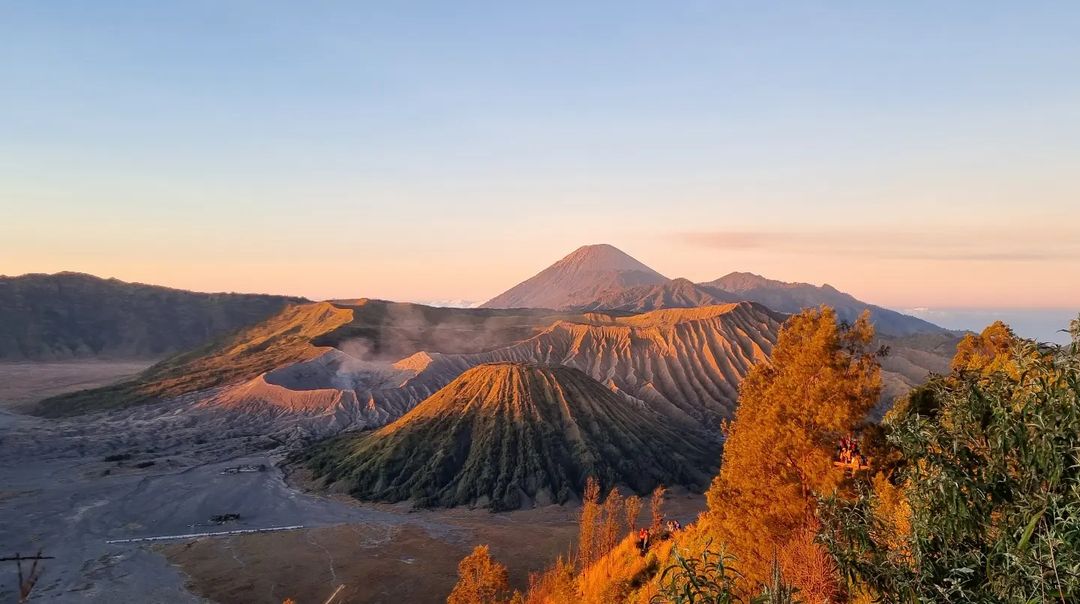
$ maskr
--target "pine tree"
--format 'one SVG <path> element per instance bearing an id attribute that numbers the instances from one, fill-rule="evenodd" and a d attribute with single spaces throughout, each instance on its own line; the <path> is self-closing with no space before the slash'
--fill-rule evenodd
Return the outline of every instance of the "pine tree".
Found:
<path id="1" fill-rule="evenodd" d="M 583 496 L 583 503 L 579 525 L 578 559 L 580 568 L 585 569 L 599 557 L 599 542 L 598 527 L 601 510 L 599 501 L 600 493 L 599 482 L 593 477 L 588 477 Z"/>
<path id="2" fill-rule="evenodd" d="M 491 559 L 488 545 L 477 545 L 470 555 L 461 560 L 458 566 L 459 580 L 447 599 L 447 604 L 504 604 L 510 599 L 507 570 L 505 566 Z"/>
<path id="3" fill-rule="evenodd" d="M 707 531 L 738 560 L 747 592 L 769 580 L 775 555 L 814 521 L 816 494 L 830 494 L 840 485 L 844 474 L 833 465 L 837 441 L 855 429 L 878 400 L 881 386 L 877 355 L 869 349 L 875 333 L 865 312 L 853 325 L 838 325 L 834 310 L 824 307 L 793 316 L 783 327 L 769 363 L 756 364 L 741 384 L 739 407 L 724 448 L 722 468 L 708 493 Z"/>
<path id="4" fill-rule="evenodd" d="M 603 517 L 601 522 L 600 531 L 602 547 L 597 558 L 601 557 L 614 549 L 623 535 L 623 529 L 625 514 L 622 497 L 616 489 L 612 489 L 608 494 L 603 505 Z"/>
<path id="5" fill-rule="evenodd" d="M 626 524 L 630 532 L 632 532 L 636 529 L 638 520 L 642 507 L 642 501 L 640 497 L 636 495 L 632 495 L 627 497 L 624 503 L 625 508 Z"/>
<path id="6" fill-rule="evenodd" d="M 650 509 L 651 519 L 650 530 L 652 534 L 659 535 L 663 525 L 664 519 L 663 503 L 667 488 L 662 485 L 657 485 L 651 495 L 650 500 Z"/>

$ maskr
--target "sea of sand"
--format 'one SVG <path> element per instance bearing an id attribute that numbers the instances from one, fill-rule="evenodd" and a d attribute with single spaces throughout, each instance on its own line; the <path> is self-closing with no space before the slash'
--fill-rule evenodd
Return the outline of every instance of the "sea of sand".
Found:
<path id="1" fill-rule="evenodd" d="M 201 407 L 198 395 L 165 403 L 60 420 L 38 418 L 0 408 L 0 555 L 38 553 L 52 558 L 44 561 L 32 601 L 121 603 L 260 602 L 279 604 L 288 596 L 299 602 L 323 602 L 336 591 L 334 602 L 443 602 L 456 579 L 456 563 L 478 543 L 490 543 L 493 554 L 508 564 L 514 586 L 525 587 L 529 572 L 540 570 L 574 546 L 578 508 L 556 505 L 495 515 L 483 509 L 414 510 L 408 505 L 362 504 L 344 496 L 310 492 L 299 470 L 287 477 L 280 465 L 291 442 L 279 427 Z M 669 502 L 672 517 L 689 522 L 705 504 L 701 495 L 675 492 Z M 301 526 L 280 532 L 182 538 L 157 541 L 108 543 L 112 541 L 201 533 Z M 0 566 L 0 601 L 14 601 L 17 588 L 15 566 Z M 238 519 L 218 526 L 211 516 L 238 513 Z M 228 473 L 238 466 L 263 467 L 262 471 Z"/>

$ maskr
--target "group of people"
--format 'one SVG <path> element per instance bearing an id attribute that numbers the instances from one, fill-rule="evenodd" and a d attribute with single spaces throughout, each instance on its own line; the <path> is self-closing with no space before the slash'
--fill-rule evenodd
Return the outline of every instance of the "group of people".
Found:
<path id="1" fill-rule="evenodd" d="M 637 539 L 638 541 L 638 547 L 643 555 L 647 552 L 653 531 L 646 527 L 639 528 Z M 664 526 L 666 530 L 664 534 L 668 535 L 682 530 L 681 523 L 677 520 L 667 520 Z M 656 535 L 659 537 L 663 537 L 663 535 Z"/>
<path id="2" fill-rule="evenodd" d="M 837 465 L 849 467 L 853 469 L 862 469 L 866 462 L 860 450 L 859 439 L 853 434 L 849 435 L 841 438 L 838 445 L 837 458 Z"/>

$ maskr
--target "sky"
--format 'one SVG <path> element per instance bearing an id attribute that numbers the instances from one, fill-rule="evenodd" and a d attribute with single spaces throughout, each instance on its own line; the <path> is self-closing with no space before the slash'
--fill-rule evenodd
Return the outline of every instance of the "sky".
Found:
<path id="1" fill-rule="evenodd" d="M 86 2 L 0 2 L 0 275 L 69 270 L 198 290 L 290 293 L 317 299 L 366 296 L 402 300 L 486 300 L 586 243 L 612 243 L 664 274 L 705 281 L 738 269 L 784 280 L 831 284 L 864 300 L 896 308 L 1080 309 L 1080 3 L 1070 2 L 542 2 Z"/>

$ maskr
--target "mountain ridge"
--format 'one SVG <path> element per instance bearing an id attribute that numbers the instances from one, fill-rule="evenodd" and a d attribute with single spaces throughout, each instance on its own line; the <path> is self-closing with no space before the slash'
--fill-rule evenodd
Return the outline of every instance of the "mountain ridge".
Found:
<path id="1" fill-rule="evenodd" d="M 606 311 L 645 312 L 660 308 L 689 307 L 732 302 L 743 300 L 760 303 L 778 312 L 793 314 L 805 309 L 825 305 L 833 307 L 841 320 L 853 322 L 863 310 L 868 310 L 879 332 L 886 335 L 905 336 L 921 333 L 939 333 L 948 331 L 925 320 L 861 301 L 829 284 L 818 286 L 807 283 L 778 281 L 750 272 L 733 272 L 711 281 L 695 283 L 683 278 L 669 279 L 608 243 L 581 247 L 540 272 L 483 304 L 485 308 L 515 307 L 530 308 L 549 308 L 567 311 Z"/>
<path id="2" fill-rule="evenodd" d="M 943 333 L 948 331 L 925 320 L 876 305 L 864 302 L 828 284 L 819 286 L 802 282 L 786 282 L 772 279 L 750 272 L 733 272 L 714 280 L 696 284 L 702 288 L 717 295 L 726 295 L 761 303 L 776 311 L 794 314 L 806 308 L 824 305 L 832 307 L 841 321 L 853 322 L 863 311 L 870 310 L 871 320 L 882 335 L 905 336 L 921 333 Z"/>
<path id="3" fill-rule="evenodd" d="M 0 360 L 60 360 L 80 358 L 153 359 L 192 349 L 210 339 L 262 321 L 291 304 L 306 302 L 303 298 L 263 294 L 207 293 L 125 281 L 69 271 L 51 274 L 34 273 L 18 276 L 0 276 Z"/>

